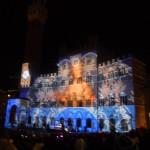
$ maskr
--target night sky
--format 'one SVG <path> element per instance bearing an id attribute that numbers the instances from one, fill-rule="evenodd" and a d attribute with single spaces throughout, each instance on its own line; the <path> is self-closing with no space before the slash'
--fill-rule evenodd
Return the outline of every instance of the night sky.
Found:
<path id="1" fill-rule="evenodd" d="M 68 55 L 77 53 L 81 51 L 84 51 L 96 49 L 101 58 L 100 62 L 101 61 L 105 61 L 109 58 L 116 58 L 114 57 L 125 55 L 129 53 L 135 56 L 144 62 L 144 63 L 149 64 L 150 62 L 149 52 L 150 48 L 150 16 L 148 10 L 150 9 L 139 5 L 139 7 L 131 6 L 125 6 L 124 4 L 120 6 L 117 4 L 93 5 L 91 3 L 89 7 L 85 7 L 86 4 L 72 4 L 68 6 L 66 5 L 58 4 L 54 7 L 52 4 L 48 3 L 49 14 L 47 24 L 46 24 L 43 42 L 44 42 L 43 51 L 41 56 L 42 68 L 41 72 L 45 73 L 58 71 L 56 65 L 58 61 Z M 1 47 L 1 53 L 0 58 L 2 71 L 1 72 L 0 89 L 11 89 L 16 88 L 19 82 L 19 78 L 21 71 L 21 64 L 23 61 L 23 53 L 25 49 L 26 39 L 26 34 L 28 27 L 26 16 L 26 10 L 28 3 L 29 5 L 30 0 L 9 0 L 9 2 L 5 5 L 4 9 L 6 13 L 4 16 L 4 26 L 2 30 L 3 40 Z"/>

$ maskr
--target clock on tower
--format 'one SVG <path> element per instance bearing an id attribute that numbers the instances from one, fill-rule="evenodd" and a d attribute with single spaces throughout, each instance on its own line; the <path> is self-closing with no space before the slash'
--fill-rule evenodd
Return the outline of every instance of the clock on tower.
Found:
<path id="1" fill-rule="evenodd" d="M 22 88 L 27 87 L 29 87 L 30 86 L 31 78 L 29 71 L 29 63 L 23 63 L 22 66 L 21 79 L 21 83 L 20 84 Z"/>

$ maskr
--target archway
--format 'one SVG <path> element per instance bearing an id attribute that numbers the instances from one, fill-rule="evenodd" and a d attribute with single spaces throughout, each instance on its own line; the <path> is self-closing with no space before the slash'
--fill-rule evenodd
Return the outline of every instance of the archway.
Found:
<path id="1" fill-rule="evenodd" d="M 9 122 L 11 125 L 12 128 L 16 122 L 16 116 L 17 106 L 15 105 L 11 107 L 10 114 Z"/>

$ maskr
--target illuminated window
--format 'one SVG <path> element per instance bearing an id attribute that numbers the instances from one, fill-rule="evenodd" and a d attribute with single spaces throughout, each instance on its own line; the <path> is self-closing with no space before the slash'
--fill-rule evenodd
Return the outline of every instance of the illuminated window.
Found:
<path id="1" fill-rule="evenodd" d="M 39 124 L 39 117 L 37 115 L 35 118 L 35 121 L 33 125 L 34 128 L 37 128 Z"/>
<path id="2" fill-rule="evenodd" d="M 68 126 L 71 127 L 73 126 L 73 122 L 71 118 L 68 118 Z"/>
<path id="3" fill-rule="evenodd" d="M 80 77 L 77 79 L 77 83 L 80 84 L 82 83 L 82 77 Z"/>
<path id="4" fill-rule="evenodd" d="M 65 106 L 65 102 L 63 101 L 61 101 L 59 102 L 60 106 Z"/>
<path id="5" fill-rule="evenodd" d="M 57 82 L 55 80 L 52 84 L 52 87 L 57 87 Z"/>
<path id="6" fill-rule="evenodd" d="M 10 116 L 9 121 L 11 124 L 12 127 L 16 122 L 16 117 L 15 119 L 17 108 L 15 105 L 11 107 Z"/>
<path id="7" fill-rule="evenodd" d="M 78 58 L 77 60 L 76 58 L 73 62 L 73 65 L 77 65 L 79 62 Z"/>
<path id="8" fill-rule="evenodd" d="M 126 74 L 126 71 L 124 67 L 123 66 L 120 70 L 121 74 L 122 75 Z"/>
<path id="9" fill-rule="evenodd" d="M 42 121 L 42 126 L 45 127 L 46 127 L 46 116 L 43 116 Z"/>
<path id="10" fill-rule="evenodd" d="M 65 84 L 65 80 L 62 80 L 61 82 L 61 86 L 64 86 Z"/>
<path id="11" fill-rule="evenodd" d="M 83 102 L 82 101 L 78 101 L 77 105 L 78 103 L 78 107 L 83 107 Z"/>
<path id="12" fill-rule="evenodd" d="M 103 74 L 99 74 L 98 77 L 98 81 L 100 81 L 104 80 L 104 75 Z"/>
<path id="13" fill-rule="evenodd" d="M 53 116 L 51 119 L 50 117 L 51 123 L 51 125 L 55 125 L 55 118 Z"/>
<path id="14" fill-rule="evenodd" d="M 73 83 L 73 79 L 70 79 L 69 81 L 69 85 L 72 85 Z"/>
<path id="15" fill-rule="evenodd" d="M 110 118 L 109 123 L 111 133 L 112 132 L 116 131 L 115 130 L 115 125 L 116 123 L 114 118 Z"/>
<path id="16" fill-rule="evenodd" d="M 60 123 L 63 124 L 64 124 L 64 118 L 62 116 L 60 119 Z"/>
<path id="17" fill-rule="evenodd" d="M 114 93 L 109 93 L 109 105 L 115 105 L 115 97 Z"/>
<path id="18" fill-rule="evenodd" d="M 122 131 L 128 131 L 128 120 L 126 119 L 122 119 L 121 122 L 121 127 Z"/>
<path id="19" fill-rule="evenodd" d="M 31 116 L 29 116 L 28 119 L 28 124 L 31 124 Z"/>
<path id="20" fill-rule="evenodd" d="M 86 107 L 91 107 L 91 102 L 92 101 L 88 100 L 86 102 Z"/>
<path id="21" fill-rule="evenodd" d="M 101 131 L 104 127 L 104 119 L 99 119 L 99 127 Z"/>
<path id="22" fill-rule="evenodd" d="M 105 100 L 102 94 L 101 94 L 99 99 L 98 100 L 98 104 L 99 106 L 103 106 L 105 102 Z"/>
<path id="23" fill-rule="evenodd" d="M 127 105 L 128 104 L 127 100 L 127 96 L 125 92 L 121 92 L 120 95 L 120 104 L 123 105 Z"/>
<path id="24" fill-rule="evenodd" d="M 73 102 L 69 100 L 67 103 L 68 107 L 72 107 L 73 106 Z"/>
<path id="25" fill-rule="evenodd" d="M 80 126 L 81 128 L 81 119 L 79 118 L 77 118 L 76 126 L 79 128 Z"/>
<path id="26" fill-rule="evenodd" d="M 91 128 L 92 127 L 92 123 L 90 118 L 86 119 L 86 126 L 87 128 Z"/>
<path id="27" fill-rule="evenodd" d="M 115 98 L 114 97 L 110 97 L 109 100 L 109 104 L 110 106 L 115 105 Z"/>
<path id="28" fill-rule="evenodd" d="M 86 63 L 87 65 L 91 64 L 92 60 L 91 58 L 87 58 Z"/>
<path id="29" fill-rule="evenodd" d="M 113 72 L 111 71 L 110 73 L 109 71 L 108 78 L 112 79 L 114 76 Z"/>
<path id="30" fill-rule="evenodd" d="M 67 68 L 67 64 L 65 64 L 67 63 L 63 64 L 62 69 L 65 70 Z"/>
<path id="31" fill-rule="evenodd" d="M 92 80 L 92 76 L 88 75 L 86 78 L 87 83 L 88 82 L 91 82 Z"/>

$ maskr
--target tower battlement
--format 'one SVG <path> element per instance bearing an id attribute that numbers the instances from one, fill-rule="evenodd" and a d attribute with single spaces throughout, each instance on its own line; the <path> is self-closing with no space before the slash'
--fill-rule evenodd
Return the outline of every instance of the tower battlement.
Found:
<path id="1" fill-rule="evenodd" d="M 29 22 L 38 21 L 39 21 L 43 23 L 45 23 L 48 17 L 48 11 L 46 7 L 46 0 L 33 0 L 32 5 L 29 6 L 27 12 L 27 17 Z"/>

